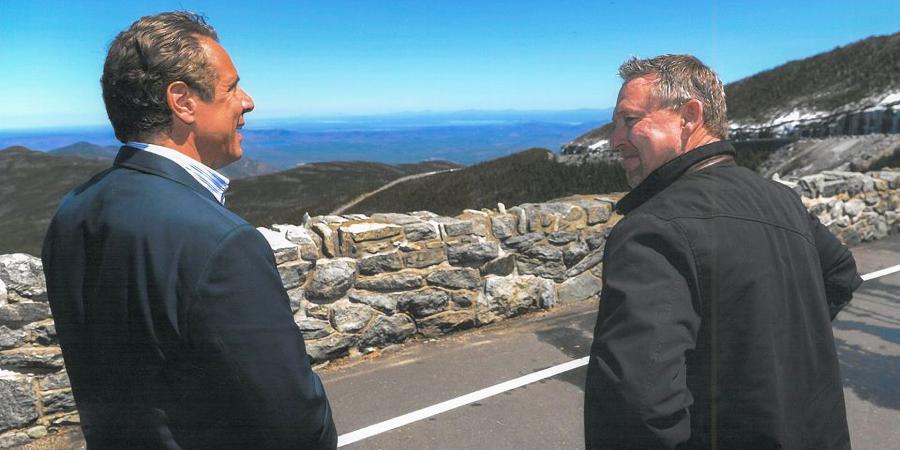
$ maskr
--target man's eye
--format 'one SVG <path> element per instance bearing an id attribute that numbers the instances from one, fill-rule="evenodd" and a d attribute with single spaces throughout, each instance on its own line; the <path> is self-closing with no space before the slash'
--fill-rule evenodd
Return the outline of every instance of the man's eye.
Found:
<path id="1" fill-rule="evenodd" d="M 633 116 L 628 116 L 624 118 L 624 121 L 627 126 L 631 126 L 638 122 L 640 118 Z"/>

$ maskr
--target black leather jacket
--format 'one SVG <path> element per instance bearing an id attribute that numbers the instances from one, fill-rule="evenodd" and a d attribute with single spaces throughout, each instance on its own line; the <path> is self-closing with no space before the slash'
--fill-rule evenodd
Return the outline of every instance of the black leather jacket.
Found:
<path id="1" fill-rule="evenodd" d="M 852 254 L 805 209 L 796 193 L 733 163 L 733 146 L 723 141 L 699 147 L 660 167 L 616 205 L 625 216 L 611 231 L 604 254 L 604 285 L 585 390 L 586 448 L 713 448 L 728 449 L 811 448 L 849 448 L 849 435 L 831 321 L 861 283 Z"/>

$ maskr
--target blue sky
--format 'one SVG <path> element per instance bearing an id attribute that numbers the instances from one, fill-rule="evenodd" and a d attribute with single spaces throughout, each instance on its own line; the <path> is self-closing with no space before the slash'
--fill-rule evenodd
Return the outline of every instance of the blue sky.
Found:
<path id="1" fill-rule="evenodd" d="M 89 125 L 106 123 L 98 82 L 107 45 L 115 35 L 140 16 L 173 9 L 188 9 L 205 14 L 236 63 L 245 89 L 255 98 L 257 118 L 383 113 L 400 111 L 486 109 L 550 110 L 612 107 L 619 85 L 615 69 L 629 56 L 652 56 L 663 53 L 693 53 L 717 70 L 726 83 L 791 60 L 805 57 L 876 34 L 900 32 L 900 2 L 876 0 L 866 2 L 808 1 L 765 1 L 743 2 L 713 1 L 494 1 L 486 0 L 422 1 L 189 1 L 0 0 L 0 95 L 6 107 L 0 110 L 0 129 Z"/>

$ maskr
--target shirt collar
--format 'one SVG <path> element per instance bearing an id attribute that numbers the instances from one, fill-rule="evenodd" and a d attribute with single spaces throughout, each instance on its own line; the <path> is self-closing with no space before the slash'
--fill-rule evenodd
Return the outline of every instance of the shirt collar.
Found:
<path id="1" fill-rule="evenodd" d="M 230 180 L 218 172 L 178 151 L 163 146 L 133 141 L 125 143 L 127 146 L 152 153 L 165 158 L 177 164 L 181 167 L 214 196 L 218 201 L 224 205 L 224 195 L 229 185 Z"/>
<path id="2" fill-rule="evenodd" d="M 693 149 L 662 165 L 645 178 L 641 183 L 622 198 L 616 205 L 617 212 L 624 215 L 636 208 L 670 185 L 680 177 L 690 168 L 699 162 L 717 155 L 724 154 L 734 155 L 735 151 L 730 142 L 722 140 L 707 144 Z"/>

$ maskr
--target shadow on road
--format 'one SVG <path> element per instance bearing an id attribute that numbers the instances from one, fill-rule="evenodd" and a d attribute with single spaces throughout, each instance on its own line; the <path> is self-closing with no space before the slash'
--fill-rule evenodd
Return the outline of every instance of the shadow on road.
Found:
<path id="1" fill-rule="evenodd" d="M 900 378 L 900 371 L 898 367 L 900 360 L 896 355 L 883 354 L 871 351 L 837 337 L 835 341 L 839 358 L 844 386 L 850 389 L 863 400 L 879 406 L 896 410 L 900 410 L 900 386 L 897 382 Z M 895 343 L 900 342 L 900 330 L 853 322 L 843 321 L 835 325 L 835 329 L 858 330 L 878 336 Z"/>
<path id="2" fill-rule="evenodd" d="M 581 358 L 589 354 L 590 347 L 592 343 L 592 335 L 596 317 L 592 314 L 581 318 L 566 326 L 537 331 L 536 336 L 542 342 L 552 345 L 568 356 L 573 359 Z M 572 384 L 580 390 L 584 388 L 587 367 L 585 366 L 558 375 L 553 378 Z"/>

